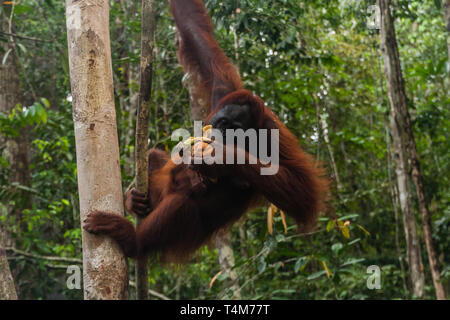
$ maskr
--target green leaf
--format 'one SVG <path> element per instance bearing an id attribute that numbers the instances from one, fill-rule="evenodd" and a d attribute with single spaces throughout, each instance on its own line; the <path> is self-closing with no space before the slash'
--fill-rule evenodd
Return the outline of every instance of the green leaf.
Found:
<path id="1" fill-rule="evenodd" d="M 343 247 L 343 244 L 341 243 L 337 243 L 333 244 L 331 248 L 333 252 L 337 254 Z"/>
<path id="2" fill-rule="evenodd" d="M 346 220 L 359 217 L 359 214 L 349 214 L 338 218 L 338 220 Z"/>
<path id="3" fill-rule="evenodd" d="M 342 227 L 341 230 L 342 234 L 345 238 L 350 239 L 350 231 L 348 227 L 346 226 Z"/>
<path id="4" fill-rule="evenodd" d="M 361 238 L 357 238 L 347 243 L 347 246 L 350 246 L 361 241 Z"/>
<path id="5" fill-rule="evenodd" d="M 307 280 L 312 280 L 316 279 L 325 274 L 326 274 L 326 271 L 325 270 L 321 270 L 323 271 L 316 272 L 312 274 L 309 276 L 308 276 Z"/>
<path id="6" fill-rule="evenodd" d="M 28 12 L 28 13 L 32 13 L 35 9 L 34 7 L 27 5 L 23 4 L 19 4 L 14 7 L 14 14 L 17 15 L 21 15 Z"/>
<path id="7" fill-rule="evenodd" d="M 303 270 L 309 260 L 309 257 L 307 256 L 306 256 L 299 258 L 296 262 L 294 268 L 295 273 L 298 273 L 298 271 Z"/>
<path id="8" fill-rule="evenodd" d="M 345 225 L 343 221 L 339 220 L 338 219 L 337 223 L 340 229 L 343 236 L 348 239 L 350 238 L 350 232 L 348 227 L 346 226 Z"/>
<path id="9" fill-rule="evenodd" d="M 330 232 L 332 229 L 333 231 L 333 229 L 335 225 L 335 220 L 329 220 L 329 221 L 326 228 L 327 232 Z"/>
<path id="10" fill-rule="evenodd" d="M 30 116 L 33 120 L 36 114 L 36 104 L 35 104 L 33 105 L 29 108 L 29 112 L 27 113 L 27 117 Z"/>
<path id="11" fill-rule="evenodd" d="M 41 98 L 41 101 L 45 107 L 50 108 L 50 102 L 45 98 Z"/>
<path id="12" fill-rule="evenodd" d="M 359 258 L 361 259 L 354 258 L 356 259 L 351 259 L 346 262 L 342 264 L 341 263 L 341 267 L 342 267 L 355 264 L 365 261 L 365 258 Z"/>
<path id="13" fill-rule="evenodd" d="M 323 259 L 321 262 L 324 269 L 328 278 L 330 279 L 332 275 L 332 273 L 330 269 L 328 268 L 327 264 Z"/>
<path id="14" fill-rule="evenodd" d="M 17 43 L 18 46 L 23 53 L 27 53 L 27 51 L 24 45 L 20 43 Z"/>
<path id="15" fill-rule="evenodd" d="M 2 61 L 2 65 L 3 65 L 5 64 L 10 53 L 11 53 L 12 49 L 9 49 L 4 55 Z"/>
<path id="16" fill-rule="evenodd" d="M 368 231 L 362 226 L 358 224 L 355 225 L 360 229 L 368 236 L 370 236 L 370 232 Z"/>
<path id="17" fill-rule="evenodd" d="M 228 279 L 229 277 L 228 273 L 224 273 L 220 274 L 217 278 L 217 280 L 222 281 Z"/>

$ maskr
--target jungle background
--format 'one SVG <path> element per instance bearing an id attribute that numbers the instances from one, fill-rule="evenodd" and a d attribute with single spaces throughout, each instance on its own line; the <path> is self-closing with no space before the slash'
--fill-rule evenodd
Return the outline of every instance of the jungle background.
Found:
<path id="1" fill-rule="evenodd" d="M 149 285 L 152 299 L 217 299 L 234 297 L 237 290 L 241 299 L 436 299 L 429 266 L 414 183 L 409 181 L 424 283 L 423 295 L 415 295 L 410 274 L 404 228 L 405 220 L 398 200 L 402 197 L 396 185 L 395 152 L 389 122 L 390 108 L 380 46 L 380 31 L 371 22 L 373 1 L 207 0 L 206 4 L 216 26 L 216 36 L 223 49 L 241 71 L 246 86 L 258 94 L 300 140 L 303 148 L 323 162 L 332 180 L 331 200 L 315 231 L 306 235 L 296 235 L 294 223 L 287 218 L 286 231 L 280 213 L 268 222 L 268 206 L 251 212 L 230 230 L 237 282 L 230 283 L 230 275 L 221 271 L 217 248 L 212 244 L 202 248 L 188 264 L 167 266 L 149 264 Z M 20 0 L 13 3 L 4 0 L 0 12 L 0 145 L 0 226 L 7 238 L 6 253 L 19 299 L 83 299 L 83 291 L 67 287 L 67 268 L 72 265 L 81 266 L 82 254 L 74 131 L 73 126 L 64 2 L 52 0 Z M 400 57 L 413 129 L 419 155 L 433 231 L 432 238 L 440 269 L 441 280 L 447 293 L 450 285 L 449 126 L 450 115 L 448 34 L 445 22 L 449 15 L 446 0 L 398 1 L 392 5 Z M 123 191 L 134 179 L 134 135 L 139 85 L 140 35 L 141 22 L 139 1 L 111 1 L 110 22 L 115 101 L 120 145 Z M 175 27 L 166 1 L 158 1 L 150 132 L 150 146 L 170 150 L 174 145 L 169 136 L 175 129 L 192 127 L 188 89 L 183 86 L 183 72 L 177 60 Z M 368 267 L 374 265 L 381 269 L 381 285 L 379 289 L 370 288 Z"/>

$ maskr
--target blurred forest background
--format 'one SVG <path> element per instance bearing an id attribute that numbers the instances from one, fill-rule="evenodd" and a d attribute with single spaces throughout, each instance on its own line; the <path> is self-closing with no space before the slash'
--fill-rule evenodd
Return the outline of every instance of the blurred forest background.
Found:
<path id="1" fill-rule="evenodd" d="M 216 26 L 216 37 L 226 53 L 240 69 L 247 87 L 257 93 L 299 138 L 303 147 L 326 164 L 333 184 L 331 207 L 321 216 L 317 230 L 309 235 L 296 235 L 294 225 L 288 218 L 286 233 L 279 213 L 274 215 L 273 223 L 267 222 L 268 206 L 255 210 L 231 229 L 231 245 L 235 263 L 232 272 L 221 272 L 216 245 L 204 246 L 188 265 L 166 267 L 150 264 L 149 283 L 152 299 L 215 299 L 235 297 L 246 299 L 436 299 L 436 293 L 430 268 L 416 188 L 411 177 L 407 178 L 407 195 L 397 187 L 396 156 L 390 121 L 390 110 L 379 30 L 371 24 L 371 7 L 376 1 L 208 0 L 206 4 Z M 0 11 L 0 223 L 6 246 L 6 254 L 19 299 L 83 299 L 83 290 L 69 290 L 66 285 L 68 265 L 81 265 L 82 254 L 74 131 L 73 126 L 64 1 L 52 0 L 3 1 Z M 444 24 L 450 15 L 446 0 L 396 0 L 392 7 L 409 110 L 423 176 L 425 197 L 431 218 L 432 237 L 442 283 L 447 293 L 450 285 L 449 127 L 450 115 L 448 33 Z M 124 191 L 134 178 L 134 134 L 139 82 L 140 36 L 141 22 L 139 1 L 111 1 L 110 24 L 115 97 Z M 192 127 L 188 90 L 182 85 L 183 73 L 176 56 L 175 27 L 166 1 L 156 1 L 158 6 L 150 134 L 150 146 L 170 150 L 173 146 L 170 136 L 174 129 Z M 404 228 L 415 225 L 418 270 L 412 270 Z M 367 268 L 373 264 L 381 268 L 381 289 L 369 289 Z M 408 222 L 400 199 L 405 196 L 412 211 Z M 423 290 L 416 289 L 422 280 Z"/>

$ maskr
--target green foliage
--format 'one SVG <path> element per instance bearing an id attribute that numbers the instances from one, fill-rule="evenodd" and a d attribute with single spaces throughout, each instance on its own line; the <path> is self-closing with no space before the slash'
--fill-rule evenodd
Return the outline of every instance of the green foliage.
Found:
<path id="1" fill-rule="evenodd" d="M 367 28 L 368 9 L 375 1 L 244 0 L 236 1 L 207 0 L 206 4 L 212 13 L 218 40 L 229 57 L 240 57 L 239 64 L 246 86 L 257 93 L 299 138 L 303 148 L 323 162 L 333 180 L 331 200 L 315 231 L 307 235 L 297 235 L 292 221 L 288 220 L 288 233 L 284 234 L 281 217 L 274 217 L 274 234 L 269 236 L 266 225 L 266 207 L 249 212 L 246 220 L 231 230 L 239 285 L 243 299 L 397 299 L 412 298 L 408 288 L 408 273 L 401 269 L 399 258 L 405 263 L 405 248 L 401 215 L 396 221 L 390 185 L 395 185 L 392 159 L 388 158 L 388 124 L 389 104 L 384 85 L 383 63 L 380 55 L 378 31 Z M 0 220 L 12 234 L 18 249 L 40 256 L 81 258 L 81 236 L 78 199 L 76 158 L 73 128 L 64 9 L 64 2 L 51 0 L 41 1 L 22 0 L 15 7 L 13 20 L 16 34 L 43 40 L 33 41 L 17 38 L 23 102 L 7 114 L 0 113 L 0 135 L 15 139 L 26 132 L 30 148 L 31 187 L 9 182 L 10 166 L 8 155 L 0 153 Z M 433 215 L 434 240 L 440 256 L 443 280 L 448 289 L 450 281 L 449 256 L 450 203 L 449 74 L 445 30 L 439 0 L 396 1 L 395 12 L 398 41 L 427 195 Z M 115 97 L 124 190 L 134 177 L 133 167 L 135 106 L 139 84 L 138 71 L 140 52 L 140 5 L 136 2 L 112 1 L 111 6 L 111 39 Z M 150 133 L 150 146 L 170 150 L 174 145 L 169 136 L 176 128 L 191 128 L 188 91 L 182 86 L 183 73 L 176 59 L 175 31 L 166 1 L 160 1 L 158 6 Z M 216 249 L 205 245 L 187 266 L 169 266 L 151 265 L 150 288 L 171 298 L 186 299 L 217 299 L 231 297 L 233 287 L 227 274 L 219 274 L 210 288 L 211 281 L 220 271 Z M 48 261 L 11 253 L 11 265 L 21 298 L 39 299 L 58 298 L 82 299 L 82 291 L 66 289 L 66 263 Z M 378 265 L 382 271 L 382 290 L 367 289 L 367 266 Z M 7 213 L 16 206 L 20 207 L 31 198 L 31 204 L 17 216 Z M 427 278 L 426 299 L 434 298 L 428 268 L 425 264 Z M 342 186 L 336 185 L 336 174 L 330 161 L 331 150 Z M 325 141 L 321 121 L 325 122 L 329 145 Z M 238 49 L 233 45 L 236 30 Z M 423 247 L 423 262 L 428 261 Z M 8 40 L 0 33 L 0 41 Z"/>
<path id="2" fill-rule="evenodd" d="M 7 115 L 0 112 L 0 133 L 7 137 L 16 137 L 20 135 L 22 130 L 24 130 L 27 126 L 34 125 L 47 124 L 47 113 L 44 107 L 49 107 L 48 99 L 42 98 L 41 101 L 43 103 L 36 102 L 28 108 L 24 108 L 19 105 L 15 108 Z"/>

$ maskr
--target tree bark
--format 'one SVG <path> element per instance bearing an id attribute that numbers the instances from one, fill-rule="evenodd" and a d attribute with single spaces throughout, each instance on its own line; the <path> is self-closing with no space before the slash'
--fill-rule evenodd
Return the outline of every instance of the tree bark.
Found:
<path id="1" fill-rule="evenodd" d="M 6 254 L 5 238 L 5 234 L 0 230 L 0 300 L 16 300 L 18 299 L 14 284 L 14 282 L 9 266 Z"/>
<path id="2" fill-rule="evenodd" d="M 403 214 L 403 221 L 407 247 L 407 254 L 411 280 L 414 294 L 417 297 L 423 297 L 424 291 L 424 275 L 420 250 L 420 242 L 417 234 L 416 221 L 414 215 L 407 165 L 406 152 L 402 143 L 395 119 L 396 114 L 391 114 L 390 120 L 391 132 L 393 137 L 394 155 L 396 166 L 395 170 L 397 179 L 398 188 L 401 210 Z"/>
<path id="3" fill-rule="evenodd" d="M 399 153 L 399 162 L 407 184 L 406 176 L 410 166 L 412 179 L 414 183 L 415 187 L 421 215 L 424 238 L 428 255 L 430 267 L 437 299 L 446 299 L 445 292 L 441 280 L 437 257 L 432 241 L 432 227 L 430 214 L 425 196 L 423 181 L 418 154 L 408 109 L 408 102 L 400 62 L 395 32 L 395 26 L 389 9 L 390 0 L 378 0 L 381 13 L 381 46 L 383 54 L 389 99 L 391 104 L 391 125 L 394 138 L 394 144 Z M 416 291 L 423 294 L 423 285 L 418 282 Z M 402 191 L 399 185 L 400 198 L 402 199 Z"/>
<path id="4" fill-rule="evenodd" d="M 148 160 L 147 156 L 149 129 L 149 115 L 151 104 L 152 73 L 155 21 L 155 5 L 154 0 L 142 0 L 142 19 L 141 42 L 140 86 L 138 109 L 136 128 L 136 188 L 141 192 L 147 194 L 148 188 Z M 148 300 L 148 276 L 147 259 L 143 259 L 136 262 L 136 298 L 139 300 Z M 136 228 L 142 222 L 142 218 L 136 217 Z"/>
<path id="5" fill-rule="evenodd" d="M 418 236 L 412 203 L 412 198 L 409 181 L 407 151 L 404 137 L 402 137 L 402 128 L 401 124 L 404 120 L 399 113 L 399 105 L 406 105 L 407 101 L 404 89 L 403 77 L 402 77 L 393 21 L 389 10 L 390 0 L 378 0 L 378 4 L 381 12 L 381 49 L 384 61 L 384 69 L 387 82 L 387 88 L 389 99 L 391 106 L 390 125 L 395 153 L 394 157 L 396 165 L 395 169 L 397 180 L 400 201 L 400 205 L 403 215 L 403 219 L 406 239 L 408 262 L 413 290 L 415 297 L 423 297 L 424 293 L 424 276 L 420 252 L 420 244 Z"/>
<path id="6" fill-rule="evenodd" d="M 15 288 L 13 278 L 11 274 L 6 254 L 4 248 L 0 248 L 0 300 L 16 300 L 18 299 Z"/>
<path id="7" fill-rule="evenodd" d="M 139 76 L 137 70 L 133 64 L 129 63 L 127 74 L 127 79 L 129 91 L 129 98 L 128 102 L 126 106 L 129 112 L 127 123 L 128 127 L 126 131 L 125 141 L 125 145 L 128 146 L 131 144 L 132 138 L 135 134 L 135 128 L 134 121 L 136 117 L 138 105 L 139 97 L 139 91 L 135 90 L 135 86 L 138 82 L 138 78 Z M 127 176 L 133 176 L 135 172 L 134 168 L 135 160 L 135 152 L 130 152 L 130 156 L 126 160 L 125 173 L 126 171 Z"/>
<path id="8" fill-rule="evenodd" d="M 232 269 L 235 264 L 234 254 L 233 250 L 231 246 L 231 232 L 228 230 L 223 230 L 217 234 L 215 241 L 216 243 L 216 248 L 218 249 L 219 261 L 223 273 L 228 275 L 229 279 L 229 283 L 232 283 L 230 288 L 233 292 L 232 299 L 237 300 L 241 300 L 241 294 L 238 282 L 238 275 L 236 271 Z"/>
<path id="9" fill-rule="evenodd" d="M 69 61 L 73 103 L 73 117 L 75 130 L 80 208 L 80 218 L 82 222 L 89 213 L 98 210 L 123 215 L 123 202 L 121 182 L 119 151 L 113 88 L 109 26 L 109 1 L 105 0 L 88 1 L 84 0 L 66 0 L 66 9 Z M 111 238 L 92 235 L 82 230 L 84 295 L 85 299 L 126 299 L 128 295 L 128 281 L 126 260 L 118 245 Z"/>
<path id="10" fill-rule="evenodd" d="M 428 202 L 425 196 L 423 177 L 420 166 L 419 158 L 413 133 L 408 114 L 408 118 L 406 132 L 409 139 L 408 143 L 409 159 L 412 178 L 415 186 L 422 222 L 423 235 L 425 242 L 432 277 L 437 299 L 440 300 L 446 300 L 446 293 L 442 281 L 438 259 L 438 255 L 435 249 L 432 238 L 432 225 Z"/>
<path id="11" fill-rule="evenodd" d="M 386 120 L 385 123 L 386 136 L 387 156 L 387 169 L 388 175 L 389 189 L 393 206 L 394 211 L 395 225 L 395 242 L 400 268 L 404 291 L 407 292 L 408 290 L 405 274 L 404 262 L 404 258 L 401 249 L 399 235 L 399 216 L 398 207 L 399 199 L 397 190 L 393 182 L 391 170 L 392 168 L 392 160 L 394 153 L 391 144 L 389 126 Z"/>

